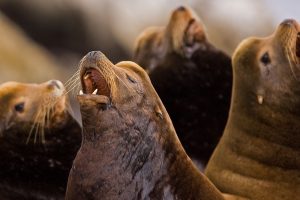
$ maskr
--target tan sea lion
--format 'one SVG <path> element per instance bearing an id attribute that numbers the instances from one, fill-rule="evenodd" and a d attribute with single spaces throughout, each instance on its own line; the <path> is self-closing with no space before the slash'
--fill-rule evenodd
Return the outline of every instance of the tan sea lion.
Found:
<path id="1" fill-rule="evenodd" d="M 191 58 L 195 52 L 200 49 L 205 50 L 215 50 L 212 46 L 207 40 L 205 31 L 205 27 L 199 17 L 195 14 L 193 10 L 189 8 L 184 6 L 180 6 L 172 12 L 168 23 L 166 26 L 158 27 L 150 27 L 145 29 L 138 37 L 136 41 L 134 54 L 134 58 L 137 62 L 141 63 L 141 65 L 146 71 L 150 72 L 155 69 L 160 62 L 167 59 L 168 54 L 172 53 L 176 53 L 185 58 Z"/>
<path id="2" fill-rule="evenodd" d="M 221 191 L 230 194 L 257 200 L 288 200 L 300 198 L 300 91 L 300 67 L 300 36 L 300 26 L 295 20 L 284 20 L 273 34 L 265 38 L 248 38 L 239 45 L 233 56 L 233 64 L 234 76 L 233 93 L 229 117 L 224 133 L 206 168 L 206 174 Z"/>
<path id="3" fill-rule="evenodd" d="M 79 149 L 81 140 L 81 128 L 75 119 L 71 116 L 69 108 L 69 101 L 65 92 L 64 86 L 60 81 L 53 80 L 40 84 L 28 84 L 16 82 L 8 82 L 0 85 L 0 125 L 1 129 L 0 146 L 0 199 L 6 200 L 25 199 L 64 199 L 68 175 L 77 151 Z"/>
<path id="4" fill-rule="evenodd" d="M 67 200 L 96 199 L 107 199 L 111 200 L 118 199 L 191 199 L 223 199 L 222 195 L 194 165 L 186 154 L 177 137 L 171 121 L 159 97 L 154 89 L 146 72 L 134 62 L 121 62 L 114 65 L 99 50 L 87 54 L 80 62 L 80 78 L 82 86 L 82 91 L 78 98 L 82 115 L 83 131 L 83 139 L 81 147 L 75 159 L 69 176 L 66 196 Z"/>
<path id="5" fill-rule="evenodd" d="M 229 111 L 232 82 L 232 73 L 230 57 L 223 52 L 216 48 L 208 41 L 204 25 L 198 17 L 191 9 L 181 6 L 172 12 L 170 19 L 166 27 L 154 27 L 146 29 L 138 38 L 134 59 L 139 65 L 147 69 L 151 80 L 156 90 L 167 109 L 180 139 L 189 156 L 205 165 L 218 142 L 225 127 Z"/>

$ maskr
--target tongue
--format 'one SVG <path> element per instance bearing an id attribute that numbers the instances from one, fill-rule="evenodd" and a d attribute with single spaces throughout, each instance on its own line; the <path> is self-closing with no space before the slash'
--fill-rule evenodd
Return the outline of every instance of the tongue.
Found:
<path id="1" fill-rule="evenodd" d="M 90 70 L 86 73 L 86 74 L 83 81 L 84 81 L 84 92 L 88 94 L 92 94 L 96 89 L 98 89 L 97 94 L 100 95 L 104 95 L 108 97 L 110 96 L 110 90 L 106 81 L 102 74 L 98 71 L 94 69 Z"/>
<path id="2" fill-rule="evenodd" d="M 106 81 L 102 75 L 100 75 L 101 78 L 97 80 L 97 84 L 96 82 L 98 90 L 98 92 L 96 93 L 107 96 L 108 98 L 110 95 L 110 90 L 108 86 Z"/>

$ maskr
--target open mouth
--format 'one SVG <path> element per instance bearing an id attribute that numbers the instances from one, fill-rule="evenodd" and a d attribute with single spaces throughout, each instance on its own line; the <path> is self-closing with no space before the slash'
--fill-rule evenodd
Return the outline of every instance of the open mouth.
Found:
<path id="1" fill-rule="evenodd" d="M 108 85 L 106 80 L 102 74 L 98 69 L 92 68 L 87 68 L 83 74 L 81 79 L 82 81 L 82 90 L 83 94 L 90 94 L 99 95 L 103 95 L 107 97 L 110 97 L 110 89 Z"/>
<path id="2" fill-rule="evenodd" d="M 296 42 L 296 55 L 299 59 L 300 57 L 300 32 L 298 32 Z"/>
<path id="3" fill-rule="evenodd" d="M 193 42 L 193 37 L 188 37 L 193 34 L 190 33 L 193 32 L 195 28 L 196 23 L 195 19 L 190 19 L 188 23 L 184 32 L 185 36 L 185 41 L 183 42 L 185 42 L 187 46 L 192 46 L 192 45 L 194 41 Z"/>

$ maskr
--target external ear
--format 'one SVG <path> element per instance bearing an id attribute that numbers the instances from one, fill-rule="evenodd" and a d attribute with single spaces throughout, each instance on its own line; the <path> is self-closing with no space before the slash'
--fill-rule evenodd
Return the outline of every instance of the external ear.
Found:
<path id="1" fill-rule="evenodd" d="M 194 19 L 190 21 L 185 31 L 182 42 L 183 42 L 182 46 L 184 55 L 188 58 L 190 58 L 196 50 L 200 49 L 200 48 L 204 49 L 206 40 L 205 31 L 203 25 L 199 22 Z"/>
<path id="2" fill-rule="evenodd" d="M 155 107 L 155 112 L 157 116 L 161 119 L 163 119 L 163 115 L 161 110 L 157 104 Z"/>
<path id="3" fill-rule="evenodd" d="M 133 60 L 138 63 L 141 66 L 148 72 L 152 71 L 157 65 L 157 62 L 160 58 L 163 53 L 164 50 L 162 46 L 162 39 L 164 32 L 165 27 L 150 27 L 146 29 L 138 36 L 136 40 Z"/>

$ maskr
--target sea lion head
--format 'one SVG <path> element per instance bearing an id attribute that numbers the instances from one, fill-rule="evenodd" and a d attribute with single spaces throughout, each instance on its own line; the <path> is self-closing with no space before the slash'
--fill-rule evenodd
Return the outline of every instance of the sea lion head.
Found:
<path id="1" fill-rule="evenodd" d="M 127 61 L 121 62 L 115 65 L 106 58 L 104 54 L 98 51 L 94 51 L 87 54 L 80 62 L 80 78 L 82 86 L 82 94 L 77 96 L 80 104 L 83 123 L 83 127 L 97 126 L 101 127 L 101 124 L 105 126 L 113 126 L 112 123 L 118 123 L 118 119 L 125 118 L 126 123 L 134 123 L 138 116 L 147 113 L 151 116 L 154 112 L 158 116 L 163 117 L 161 111 L 162 104 L 156 93 L 146 72 L 139 66 L 133 62 Z"/>
<path id="2" fill-rule="evenodd" d="M 29 129 L 30 133 L 33 131 L 43 133 L 44 128 L 52 128 L 60 126 L 63 122 L 67 108 L 64 85 L 59 81 L 55 80 L 51 80 L 40 84 L 31 84 L 15 82 L 7 82 L 0 85 L 0 101 L 1 105 L 0 110 L 0 117 L 1 121 L 0 125 L 2 134 L 6 132 L 10 133 L 10 130 L 20 131 Z"/>
<path id="3" fill-rule="evenodd" d="M 198 49 L 204 47 L 202 43 L 206 40 L 205 29 L 203 24 L 196 14 L 190 9 L 186 7 L 181 6 L 175 10 L 172 14 L 168 24 L 166 28 L 166 37 L 168 38 L 169 48 L 175 51 L 179 54 L 186 57 L 191 57 L 194 52 Z"/>
<path id="4" fill-rule="evenodd" d="M 134 60 L 142 66 L 146 68 L 150 71 L 157 65 L 157 63 L 165 57 L 165 54 L 175 53 L 179 55 L 184 58 L 191 58 L 196 51 L 200 49 L 205 50 L 207 46 L 205 28 L 203 24 L 197 15 L 188 7 L 180 6 L 172 12 L 171 16 L 168 23 L 165 27 L 152 27 L 148 28 L 139 35 L 137 39 L 135 47 Z"/>
<path id="5" fill-rule="evenodd" d="M 206 170 L 207 175 L 219 189 L 223 192 L 253 199 L 295 199 L 300 193 L 295 193 L 299 179 L 295 179 L 299 173 L 299 160 L 295 159 L 295 155 L 299 152 L 300 136 L 299 132 L 300 128 L 300 99 L 299 58 L 300 43 L 299 36 L 300 28 L 298 23 L 294 20 L 289 19 L 282 22 L 270 36 L 262 38 L 254 37 L 246 39 L 237 47 L 232 58 L 233 72 L 233 91 L 229 116 L 224 133 L 210 160 Z"/>
<path id="6" fill-rule="evenodd" d="M 234 99 L 233 97 L 234 102 L 246 109 L 260 104 L 279 107 L 290 110 L 292 110 L 296 108 L 300 102 L 298 96 L 299 92 L 300 68 L 299 61 L 300 57 L 300 43 L 299 34 L 300 28 L 298 23 L 294 20 L 285 20 L 280 24 L 276 30 L 271 36 L 264 38 L 257 38 L 253 37 L 245 40 L 238 46 L 233 56 L 234 82 Z"/>

